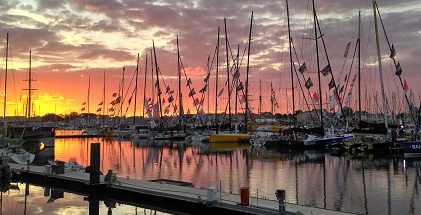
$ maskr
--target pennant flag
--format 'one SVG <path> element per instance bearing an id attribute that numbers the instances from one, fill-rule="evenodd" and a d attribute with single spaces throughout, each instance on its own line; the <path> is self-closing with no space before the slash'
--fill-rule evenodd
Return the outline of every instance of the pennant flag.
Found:
<path id="1" fill-rule="evenodd" d="M 206 85 L 198 92 L 203 93 L 207 90 L 207 85 Z"/>
<path id="2" fill-rule="evenodd" d="M 335 83 L 333 79 L 334 78 L 332 78 L 328 85 L 329 86 L 329 90 L 335 87 Z"/>
<path id="3" fill-rule="evenodd" d="M 147 102 L 150 102 L 151 100 L 151 98 L 149 98 L 148 97 Z"/>
<path id="4" fill-rule="evenodd" d="M 174 107 L 173 112 L 174 113 L 176 113 L 178 109 L 176 104 L 175 106 L 174 104 L 173 109 Z"/>
<path id="5" fill-rule="evenodd" d="M 115 111 L 114 110 L 114 108 L 112 107 L 108 110 L 111 112 Z"/>
<path id="6" fill-rule="evenodd" d="M 344 58 L 346 58 L 348 56 L 349 48 L 350 50 L 351 41 L 347 43 L 349 44 L 346 45 L 345 53 L 344 54 Z"/>
<path id="7" fill-rule="evenodd" d="M 246 99 L 244 95 L 242 97 L 241 95 L 240 102 L 241 104 L 246 102 Z"/>
<path id="8" fill-rule="evenodd" d="M 97 105 L 99 106 L 103 105 L 103 102 L 101 102 Z"/>
<path id="9" fill-rule="evenodd" d="M 170 110 L 170 105 L 169 105 L 165 108 L 164 112 L 165 114 L 169 114 Z"/>
<path id="10" fill-rule="evenodd" d="M 174 92 L 174 90 L 172 90 L 168 93 L 171 94 L 175 93 Z"/>
<path id="11" fill-rule="evenodd" d="M 344 86 L 342 86 L 339 92 L 340 93 L 342 93 L 344 89 Z"/>
<path id="12" fill-rule="evenodd" d="M 217 97 L 219 97 L 223 94 L 224 88 L 220 89 L 222 90 L 217 94 Z"/>
<path id="13" fill-rule="evenodd" d="M 240 91 L 244 89 L 244 87 L 243 82 L 240 82 L 236 89 L 238 91 Z"/>
<path id="14" fill-rule="evenodd" d="M 162 93 L 161 89 L 158 89 L 158 95 L 161 95 Z"/>
<path id="15" fill-rule="evenodd" d="M 174 99 L 172 95 L 168 98 L 168 103 L 170 103 L 174 101 Z"/>
<path id="16" fill-rule="evenodd" d="M 112 97 L 116 97 L 117 95 L 117 93 L 113 93 L 112 96 Z"/>
<path id="17" fill-rule="evenodd" d="M 233 75 L 234 79 L 238 79 L 240 76 L 240 71 L 238 70 L 236 70 Z"/>
<path id="18" fill-rule="evenodd" d="M 115 99 L 114 104 L 119 104 L 121 100 L 121 97 L 119 96 Z"/>
<path id="19" fill-rule="evenodd" d="M 85 107 L 84 107 L 80 109 L 82 110 L 80 111 L 85 111 Z"/>
<path id="20" fill-rule="evenodd" d="M 84 101 L 82 105 L 86 105 L 86 101 L 85 103 Z"/>
<path id="21" fill-rule="evenodd" d="M 207 82 L 209 80 L 210 74 L 211 73 L 208 73 L 204 80 L 204 82 Z"/>
<path id="22" fill-rule="evenodd" d="M 309 77 L 305 83 L 305 87 L 308 89 L 310 89 L 313 85 L 311 78 Z"/>
<path id="23" fill-rule="evenodd" d="M 196 106 L 197 106 L 200 102 L 198 98 L 197 97 L 194 101 L 193 105 Z"/>
<path id="24" fill-rule="evenodd" d="M 319 71 L 325 76 L 326 76 L 331 73 L 331 67 L 329 63 L 322 71 Z"/>
<path id="25" fill-rule="evenodd" d="M 319 98 L 320 100 L 318 93 L 316 92 L 314 92 L 312 98 L 313 103 L 315 103 L 319 102 Z"/>
<path id="26" fill-rule="evenodd" d="M 131 104 L 132 96 L 131 96 L 128 101 L 128 105 L 130 105 Z"/>
<path id="27" fill-rule="evenodd" d="M 189 93 L 189 97 L 193 97 L 196 93 L 194 89 L 195 88 L 192 88 Z"/>
<path id="28" fill-rule="evenodd" d="M 168 94 L 171 90 L 169 86 L 167 86 L 166 89 L 166 93 Z"/>
<path id="29" fill-rule="evenodd" d="M 204 97 L 203 97 L 200 102 L 199 105 L 203 106 L 204 102 Z"/>
<path id="30" fill-rule="evenodd" d="M 305 62 L 300 66 L 299 71 L 301 74 L 302 74 L 307 71 L 306 63 Z"/>
<path id="31" fill-rule="evenodd" d="M 406 94 L 409 89 L 409 87 L 407 83 L 406 79 L 404 79 L 403 89 Z"/>
<path id="32" fill-rule="evenodd" d="M 101 110 L 103 109 L 99 108 L 98 107 L 97 112 L 101 112 Z"/>
<path id="33" fill-rule="evenodd" d="M 192 83 L 191 79 L 189 78 L 188 77 L 187 84 L 186 86 L 190 86 Z"/>
<path id="34" fill-rule="evenodd" d="M 396 51 L 394 46 L 392 43 L 390 58 L 393 58 L 391 59 L 395 58 L 396 54 Z"/>
<path id="35" fill-rule="evenodd" d="M 336 96 L 332 95 L 330 95 L 329 98 L 329 105 L 330 109 L 333 109 L 339 101 Z"/>
<path id="36" fill-rule="evenodd" d="M 115 101 L 115 100 L 111 101 L 110 104 L 114 106 L 116 104 Z"/>
<path id="37" fill-rule="evenodd" d="M 399 61 L 396 66 L 396 68 L 395 75 L 400 76 L 402 73 L 402 69 Z"/>

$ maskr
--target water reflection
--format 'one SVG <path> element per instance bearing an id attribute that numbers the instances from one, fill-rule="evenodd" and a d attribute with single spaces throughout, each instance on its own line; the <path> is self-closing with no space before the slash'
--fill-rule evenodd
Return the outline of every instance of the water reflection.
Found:
<path id="1" fill-rule="evenodd" d="M 104 202 L 93 199 L 87 201 L 84 197 L 70 193 L 65 193 L 61 191 L 52 189 L 39 187 L 26 184 L 12 184 L 13 189 L 9 189 L 7 192 L 1 193 L 0 200 L 0 215 L 43 214 L 65 214 L 80 215 L 111 214 L 166 214 L 158 211 L 132 206 L 119 204 L 114 202 Z"/>
<path id="2" fill-rule="evenodd" d="M 98 138 L 90 139 L 56 139 L 54 154 L 56 159 L 66 161 L 76 161 L 83 165 L 88 166 L 90 153 L 89 144 L 95 142 L 101 143 L 101 171 L 105 172 L 110 168 L 120 176 L 145 180 L 161 178 L 191 182 L 197 187 L 220 186 L 224 192 L 238 193 L 240 188 L 249 185 L 252 197 L 257 195 L 261 198 L 275 199 L 275 189 L 285 189 L 288 202 L 336 210 L 365 214 L 414 214 L 421 213 L 421 200 L 418 187 L 421 182 L 420 170 L 421 164 L 420 160 L 405 160 L 397 158 L 378 157 L 371 155 L 366 158 L 357 158 L 341 156 L 333 156 L 323 151 L 310 151 L 298 152 L 292 151 L 282 152 L 244 146 L 227 145 L 222 147 L 217 145 L 186 146 L 183 142 L 170 142 L 160 141 L 151 146 L 147 141 L 135 142 L 120 140 L 105 140 Z M 87 202 L 76 198 L 65 201 L 77 208 L 81 206 L 87 214 Z"/>

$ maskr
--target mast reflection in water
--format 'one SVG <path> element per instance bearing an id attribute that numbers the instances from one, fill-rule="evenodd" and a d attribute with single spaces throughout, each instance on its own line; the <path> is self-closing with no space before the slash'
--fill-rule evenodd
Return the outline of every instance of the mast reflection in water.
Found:
<path id="1" fill-rule="evenodd" d="M 240 188 L 248 185 L 252 196 L 259 194 L 259 198 L 275 199 L 275 189 L 286 189 L 287 202 L 362 214 L 421 214 L 421 198 L 419 194 L 419 185 L 421 181 L 421 161 L 397 159 L 381 158 L 371 155 L 366 158 L 355 159 L 341 156 L 331 156 L 324 152 L 315 151 L 293 152 L 286 152 L 270 151 L 263 148 L 254 148 L 242 146 L 228 145 L 222 148 L 215 145 L 187 146 L 182 143 L 161 142 L 150 146 L 145 142 L 135 143 L 128 141 L 106 141 L 96 138 L 90 139 L 55 139 L 55 159 L 65 161 L 76 161 L 85 166 L 89 164 L 89 144 L 98 141 L 101 145 L 101 172 L 107 172 L 110 168 L 120 176 L 145 180 L 151 180 L 160 178 L 191 182 L 198 188 L 212 186 L 218 187 L 221 182 L 223 192 L 238 193 Z M 73 208 L 86 212 L 88 203 L 81 198 L 70 198 L 65 194 L 66 204 L 61 205 L 59 200 L 53 204 L 57 211 Z M 23 204 L 23 200 L 9 195 L 8 200 L 16 204 Z M 130 206 L 117 206 L 116 210 L 122 207 L 126 209 Z M 31 204 L 39 200 L 28 200 Z M 31 195 L 36 190 L 31 188 Z M 46 210 L 43 205 L 40 210 Z"/>

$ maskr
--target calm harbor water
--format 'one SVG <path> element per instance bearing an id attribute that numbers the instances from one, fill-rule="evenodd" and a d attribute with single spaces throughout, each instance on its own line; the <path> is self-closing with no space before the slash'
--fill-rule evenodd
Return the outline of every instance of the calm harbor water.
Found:
<path id="1" fill-rule="evenodd" d="M 89 144 L 98 141 L 101 145 L 101 172 L 107 172 L 110 168 L 120 176 L 144 180 L 148 180 L 160 178 L 192 182 L 196 188 L 212 186 L 218 187 L 221 182 L 223 192 L 239 193 L 240 188 L 246 186 L 250 187 L 251 195 L 263 198 L 275 199 L 275 189 L 286 189 L 287 202 L 362 214 L 421 214 L 421 198 L 420 194 L 421 176 L 421 160 L 408 160 L 396 158 L 378 157 L 370 154 L 367 158 L 355 158 L 344 156 L 332 156 L 325 152 L 313 151 L 289 152 L 271 151 L 264 148 L 256 148 L 232 145 L 221 147 L 217 145 L 205 146 L 187 146 L 183 143 L 162 142 L 157 146 L 150 146 L 145 142 L 118 141 L 118 140 L 107 141 L 100 138 L 89 139 L 55 139 L 54 155 L 56 160 L 69 161 L 76 161 L 85 166 L 89 164 Z M 2 214 L 22 214 L 25 205 L 29 214 L 88 214 L 88 203 L 81 196 L 65 193 L 63 199 L 58 199 L 53 203 L 46 203 L 49 197 L 44 197 L 42 187 L 29 186 L 29 195 L 25 204 L 25 185 L 21 184 L 18 190 L 12 190 L 2 195 Z M 138 209 L 144 215 L 144 209 L 118 204 L 113 210 L 113 214 L 135 214 Z M 100 214 L 107 214 L 107 209 L 104 204 L 100 204 Z"/>

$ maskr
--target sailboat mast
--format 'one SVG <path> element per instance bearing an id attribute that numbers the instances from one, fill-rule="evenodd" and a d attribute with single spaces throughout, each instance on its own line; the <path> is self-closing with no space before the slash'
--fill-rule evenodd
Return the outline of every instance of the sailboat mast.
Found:
<path id="1" fill-rule="evenodd" d="M 150 51 L 151 68 L 151 93 L 152 93 L 151 95 L 152 103 L 154 103 L 155 97 L 155 92 L 154 92 L 156 85 L 155 87 L 154 78 L 154 74 L 153 53 L 152 48 Z"/>
<path id="2" fill-rule="evenodd" d="M 237 116 L 238 112 L 238 92 L 237 88 L 239 83 L 239 79 L 238 77 L 236 81 L 235 84 L 236 82 L 235 95 L 235 113 Z M 237 50 L 236 67 L 236 72 L 239 76 L 239 45 L 238 43 Z"/>
<path id="3" fill-rule="evenodd" d="M 216 76 L 215 95 L 215 119 L 216 125 L 218 122 L 218 112 L 217 114 L 218 108 L 218 88 L 219 64 L 219 50 L 220 32 L 220 26 L 218 26 L 217 42 L 217 46 L 216 65 Z M 218 128 L 217 131 L 218 133 Z"/>
<path id="4" fill-rule="evenodd" d="M 292 98 L 292 102 L 293 114 L 295 114 L 295 94 L 294 85 L 293 68 L 292 50 L 291 44 L 292 40 L 291 36 L 290 23 L 290 18 L 289 11 L 288 0 L 286 0 L 287 15 L 288 31 L 289 48 L 290 62 L 291 83 Z"/>
<path id="5" fill-rule="evenodd" d="M 229 123 L 229 128 L 230 132 L 232 130 L 231 126 L 232 122 L 231 111 L 231 91 L 230 84 L 229 59 L 229 53 L 228 40 L 227 27 L 226 22 L 226 18 L 224 18 L 225 39 L 226 51 L 226 60 L 227 76 L 228 98 L 228 105 Z"/>
<path id="6" fill-rule="evenodd" d="M 7 96 L 6 98 L 7 92 L 7 82 L 8 66 L 8 59 L 9 43 L 9 35 L 7 32 L 6 37 L 6 54 L 5 71 L 5 76 L 4 97 L 3 101 L 4 105 L 4 111 L 3 116 L 5 120 L 6 112 L 6 108 Z"/>
<path id="7" fill-rule="evenodd" d="M 160 122 L 161 130 L 163 127 L 162 117 L 162 113 L 161 96 L 161 91 L 159 81 L 159 74 L 157 60 L 156 54 L 156 50 L 154 45 L 154 41 L 153 40 L 153 44 L 154 58 L 155 64 L 156 80 L 157 80 L 156 82 L 158 94 L 159 106 L 160 116 Z"/>
<path id="8" fill-rule="evenodd" d="M 245 95 L 245 103 L 246 101 L 245 108 L 245 115 L 244 124 L 245 128 L 244 133 L 247 133 L 247 124 L 248 118 L 247 120 L 248 108 L 248 100 L 249 76 L 249 69 L 250 58 L 251 38 L 252 30 L 253 16 L 253 12 L 252 10 L 250 25 L 249 33 L 248 46 L 247 62 L 246 75 L 246 81 L 245 86 L 246 84 Z"/>
<path id="9" fill-rule="evenodd" d="M 179 45 L 178 34 L 177 36 L 177 60 L 178 78 L 178 82 L 179 100 L 179 128 L 180 130 L 183 125 L 183 122 L 182 118 L 184 113 L 183 108 L 182 98 L 181 85 L 181 76 L 180 59 Z"/>
<path id="10" fill-rule="evenodd" d="M 386 129 L 388 129 L 388 119 L 387 112 L 388 114 L 387 108 L 385 91 L 384 86 L 384 80 L 382 68 L 381 56 L 380 43 L 379 38 L 378 25 L 376 9 L 376 0 L 372 0 L 373 9 L 374 15 L 374 22 L 375 26 L 376 42 L 377 51 L 378 65 L 380 78 L 381 88 L 383 108 L 384 121 Z"/>
<path id="11" fill-rule="evenodd" d="M 29 72 L 28 77 L 28 120 L 30 123 L 30 117 L 31 115 L 30 116 L 31 111 L 30 106 L 31 108 L 31 94 L 32 84 L 31 80 L 32 82 L 31 67 L 31 51 L 30 49 L 29 58 L 29 69 L 28 74 Z"/>
<path id="12" fill-rule="evenodd" d="M 142 115 L 145 120 L 145 113 L 146 97 L 146 86 L 147 72 L 148 60 L 148 56 L 146 53 L 145 62 L 144 78 L 144 82 L 143 97 L 143 106 Z"/>
<path id="13" fill-rule="evenodd" d="M 103 104 L 103 112 L 102 110 L 103 114 L 103 125 L 105 125 L 106 112 L 105 108 L 106 110 L 105 106 L 106 102 L 105 100 L 106 88 L 105 71 L 104 70 L 103 75 L 103 102 L 102 100 Z"/>
<path id="14" fill-rule="evenodd" d="M 359 19 L 358 36 L 358 73 L 358 102 L 359 100 L 358 106 L 359 110 L 358 119 L 360 123 L 361 121 L 361 110 L 362 112 L 361 103 L 361 11 L 359 11 Z"/>
<path id="15" fill-rule="evenodd" d="M 314 0 L 312 1 L 313 5 L 313 13 L 314 25 L 315 41 L 316 47 L 317 65 L 318 82 L 319 92 L 320 118 L 321 127 L 323 128 L 323 109 L 321 84 L 320 69 L 320 62 L 319 53 L 318 40 L 318 36 L 316 22 L 316 13 L 315 4 Z"/>
<path id="16" fill-rule="evenodd" d="M 137 101 L 138 85 L 138 81 L 139 65 L 139 54 L 138 52 L 137 59 L 136 73 L 135 82 L 135 90 L 134 107 L 133 120 L 133 124 L 136 124 L 136 111 Z"/>
<path id="17" fill-rule="evenodd" d="M 88 76 L 88 88 L 87 103 L 87 111 L 88 127 L 90 126 L 90 119 L 89 114 L 90 116 L 90 111 L 89 106 L 90 108 L 89 104 L 90 106 L 90 76 Z"/>
<path id="18" fill-rule="evenodd" d="M 259 82 L 259 116 L 260 120 L 261 118 L 262 113 L 261 115 L 262 112 L 262 101 L 261 86 L 261 79 Z"/>
<path id="19" fill-rule="evenodd" d="M 120 125 L 122 122 L 123 111 L 122 107 L 123 105 L 124 91 L 124 87 L 125 71 L 125 66 L 123 67 L 122 76 L 121 92 L 120 103 Z M 89 112 L 89 109 L 88 110 Z"/>

